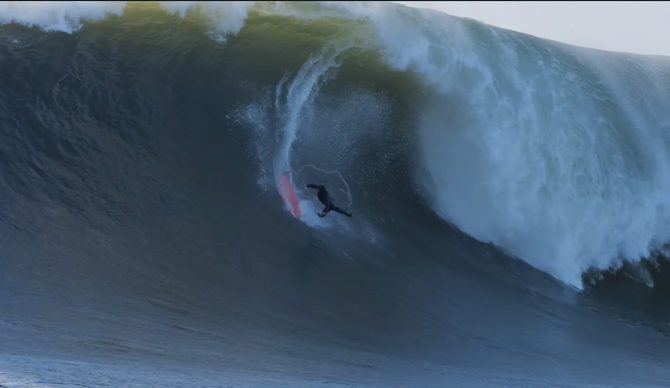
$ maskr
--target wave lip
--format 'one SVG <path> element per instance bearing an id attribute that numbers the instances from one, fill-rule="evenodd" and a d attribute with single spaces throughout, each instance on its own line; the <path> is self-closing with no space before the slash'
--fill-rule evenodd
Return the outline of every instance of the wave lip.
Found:
<path id="1" fill-rule="evenodd" d="M 122 15 L 126 5 L 125 1 L 94 2 L 82 1 L 53 2 L 49 1 L 20 2 L 3 1 L 0 4 L 0 24 L 16 23 L 27 26 L 36 26 L 47 31 L 58 31 L 70 33 L 79 29 L 85 21 L 95 21 L 104 19 L 111 15 Z"/>

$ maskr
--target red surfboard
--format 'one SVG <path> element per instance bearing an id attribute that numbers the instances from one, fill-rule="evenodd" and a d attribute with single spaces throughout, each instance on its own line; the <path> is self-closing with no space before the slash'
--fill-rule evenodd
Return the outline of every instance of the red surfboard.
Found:
<path id="1" fill-rule="evenodd" d="M 294 187 L 289 178 L 285 173 L 280 179 L 280 194 L 286 207 L 290 211 L 292 215 L 298 219 L 302 218 L 301 217 L 301 212 L 298 199 Z"/>

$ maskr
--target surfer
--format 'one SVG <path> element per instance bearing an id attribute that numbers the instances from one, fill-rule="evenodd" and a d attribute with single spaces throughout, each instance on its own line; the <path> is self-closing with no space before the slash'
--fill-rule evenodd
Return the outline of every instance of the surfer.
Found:
<path id="1" fill-rule="evenodd" d="M 322 213 L 318 213 L 319 217 L 325 217 L 330 210 L 334 211 L 349 217 L 352 217 L 352 214 L 334 205 L 332 199 L 329 194 L 324 185 L 309 184 L 305 187 L 318 190 L 317 195 L 319 201 L 325 205 Z"/>

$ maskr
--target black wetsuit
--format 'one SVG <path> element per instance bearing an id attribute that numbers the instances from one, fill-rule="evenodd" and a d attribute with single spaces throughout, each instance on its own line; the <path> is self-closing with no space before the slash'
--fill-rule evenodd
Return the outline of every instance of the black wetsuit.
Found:
<path id="1" fill-rule="evenodd" d="M 320 202 L 324 204 L 323 212 L 318 214 L 320 217 L 324 217 L 331 210 L 350 217 L 352 216 L 352 214 L 334 205 L 332 199 L 326 189 L 323 185 L 308 184 L 307 187 L 308 188 L 318 189 L 317 196 Z"/>

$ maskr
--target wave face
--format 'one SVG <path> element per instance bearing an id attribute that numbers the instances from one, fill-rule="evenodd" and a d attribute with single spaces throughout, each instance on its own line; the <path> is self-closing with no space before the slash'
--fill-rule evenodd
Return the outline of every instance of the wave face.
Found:
<path id="1" fill-rule="evenodd" d="M 61 4 L 0 3 L 0 158 L 4 169 L 0 175 L 0 302 L 5 358 L 0 384 L 25 382 L 45 359 L 152 364 L 129 375 L 107 367 L 108 384 L 212 384 L 209 378 L 250 385 L 267 384 L 253 376 L 258 373 L 294 385 L 328 382 L 328 374 L 345 384 L 382 385 L 403 380 L 409 386 L 450 383 L 462 386 L 515 382 L 521 385 L 630 383 L 652 385 L 666 382 L 668 268 L 661 254 L 670 236 L 670 76 L 670 59 L 580 49 L 438 13 L 382 3 L 73 3 Z M 305 184 L 326 183 L 338 205 L 350 207 L 355 217 L 317 217 L 320 206 Z M 298 222 L 283 206 L 278 193 L 284 173 L 295 183 L 303 216 Z M 72 380 L 64 374 L 34 377 L 55 384 L 91 384 L 103 378 L 82 372 Z M 202 372 L 175 372 L 173 365 L 187 365 Z M 558 362 L 570 372 L 569 379 L 551 367 Z M 620 361 L 636 367 L 620 372 L 613 366 Z M 620 359 L 612 361 L 610 346 L 622 350 Z M 53 364 L 51 370 L 68 370 L 70 364 Z"/>

